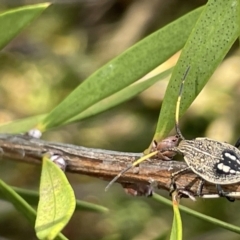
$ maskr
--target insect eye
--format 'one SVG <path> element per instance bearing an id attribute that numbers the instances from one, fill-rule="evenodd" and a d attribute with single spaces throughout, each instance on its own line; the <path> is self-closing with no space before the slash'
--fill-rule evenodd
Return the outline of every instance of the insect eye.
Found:
<path id="1" fill-rule="evenodd" d="M 172 136 L 174 137 L 170 140 L 175 143 L 176 142 L 178 142 L 179 138 L 179 136 L 178 135 L 174 135 L 176 136 Z"/>

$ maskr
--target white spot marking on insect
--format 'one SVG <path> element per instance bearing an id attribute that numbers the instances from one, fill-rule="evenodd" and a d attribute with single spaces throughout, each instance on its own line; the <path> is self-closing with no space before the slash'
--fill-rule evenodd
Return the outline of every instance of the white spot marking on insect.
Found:
<path id="1" fill-rule="evenodd" d="M 228 173 L 230 169 L 230 167 L 229 166 L 223 165 L 223 169 L 222 167 L 223 172 Z"/>
<path id="2" fill-rule="evenodd" d="M 225 156 L 231 159 L 232 160 L 237 160 L 236 156 L 232 155 L 229 153 L 225 153 Z"/>
<path id="3" fill-rule="evenodd" d="M 223 163 L 221 163 L 217 165 L 217 168 L 220 170 L 224 169 L 223 168 Z"/>
<path id="4" fill-rule="evenodd" d="M 230 172 L 231 174 L 235 174 L 237 172 L 235 170 L 231 169 Z"/>

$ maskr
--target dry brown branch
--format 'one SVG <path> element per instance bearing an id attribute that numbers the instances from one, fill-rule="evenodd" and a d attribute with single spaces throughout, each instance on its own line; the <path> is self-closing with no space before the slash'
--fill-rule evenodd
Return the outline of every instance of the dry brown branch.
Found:
<path id="1" fill-rule="evenodd" d="M 139 153 L 133 153 L 112 151 L 99 149 L 87 148 L 79 146 L 49 142 L 37 139 L 29 138 L 28 136 L 20 135 L 0 134 L 0 152 L 2 159 L 9 160 L 9 159 L 21 162 L 26 162 L 32 164 L 41 164 L 42 155 L 47 152 L 61 155 L 67 163 L 66 171 L 74 173 L 87 175 L 99 178 L 108 181 L 114 177 L 131 163 L 143 155 Z M 169 191 L 171 173 L 186 167 L 185 162 L 175 161 L 163 161 L 155 159 L 151 159 L 130 170 L 117 180 L 125 187 L 131 187 L 139 183 L 144 183 L 148 184 L 153 179 L 157 187 Z M 176 178 L 176 183 L 179 188 L 184 188 L 196 196 L 200 180 L 193 172 L 188 172 L 181 175 Z M 215 194 L 217 193 L 215 185 L 206 183 L 203 189 L 203 194 Z M 235 191 L 240 193 L 240 187 L 238 183 L 233 185 L 223 186 L 223 189 L 228 192 Z"/>

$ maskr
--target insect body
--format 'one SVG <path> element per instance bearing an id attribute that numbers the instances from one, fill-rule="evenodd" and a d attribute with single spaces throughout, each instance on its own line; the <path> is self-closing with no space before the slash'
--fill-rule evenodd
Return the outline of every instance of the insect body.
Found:
<path id="1" fill-rule="evenodd" d="M 199 176 L 205 180 L 211 183 L 222 185 L 232 184 L 236 183 L 240 181 L 240 150 L 237 148 L 227 143 L 220 142 L 207 138 L 197 138 L 193 140 L 183 140 L 179 143 L 178 147 L 172 148 L 171 147 L 171 151 L 175 151 L 183 155 L 185 161 L 189 167 L 194 172 Z"/>
<path id="2" fill-rule="evenodd" d="M 173 151 L 179 153 L 183 155 L 185 161 L 190 169 L 203 179 L 211 183 L 216 184 L 218 192 L 220 196 L 229 196 L 229 194 L 222 191 L 220 185 L 225 185 L 232 184 L 240 182 L 240 151 L 238 148 L 240 145 L 240 138 L 234 146 L 227 143 L 218 142 L 218 141 L 207 138 L 198 138 L 191 140 L 186 140 L 183 136 L 179 128 L 179 112 L 182 92 L 186 76 L 190 68 L 188 68 L 183 79 L 180 87 L 179 94 L 176 106 L 175 119 L 175 128 L 178 135 L 181 140 L 178 146 L 176 147 L 165 149 L 163 150 Z M 172 178 L 185 170 L 184 169 L 172 174 Z M 234 200 L 232 199 L 228 197 L 229 200 Z M 238 194 L 232 194 L 236 196 Z"/>
<path id="3" fill-rule="evenodd" d="M 125 169 L 112 180 L 107 187 L 107 188 L 115 181 L 124 173 L 132 167 L 151 157 L 155 155 L 162 156 L 161 160 L 162 159 L 169 160 L 174 156 L 174 153 L 179 153 L 183 155 L 184 159 L 188 166 L 188 168 L 181 170 L 172 174 L 172 182 L 175 176 L 179 174 L 188 169 L 190 169 L 204 180 L 205 180 L 216 185 L 220 196 L 240 196 L 240 193 L 226 193 L 222 191 L 220 185 L 226 185 L 235 183 L 240 182 L 240 151 L 238 148 L 240 145 L 240 138 L 237 142 L 235 146 L 225 143 L 220 142 L 207 138 L 198 138 L 191 140 L 186 140 L 182 134 L 179 128 L 179 112 L 184 83 L 190 67 L 189 66 L 182 80 L 177 101 L 175 115 L 175 127 L 177 134 L 178 138 L 176 137 L 175 145 L 169 145 L 165 143 L 159 147 L 155 147 L 155 151 L 145 156 L 133 163 L 130 167 Z M 172 157 L 168 159 L 164 158 L 166 153 Z M 180 143 L 177 145 L 178 139 L 181 139 Z"/>

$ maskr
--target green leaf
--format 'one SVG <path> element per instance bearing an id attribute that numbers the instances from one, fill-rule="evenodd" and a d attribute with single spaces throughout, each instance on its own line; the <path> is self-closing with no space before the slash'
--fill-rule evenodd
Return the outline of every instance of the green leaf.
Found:
<path id="1" fill-rule="evenodd" d="M 76 202 L 76 210 L 83 211 L 90 211 L 94 212 L 105 213 L 109 212 L 109 209 L 100 205 L 95 204 L 84 201 L 78 200 Z"/>
<path id="2" fill-rule="evenodd" d="M 54 239 L 61 230 L 63 229 L 70 219 L 75 209 L 75 205 L 76 205 L 74 193 L 63 171 L 54 163 L 47 157 L 49 156 L 44 156 L 41 176 L 40 189 L 40 198 L 37 211 L 37 217 L 35 227 L 36 233 L 39 239 Z"/>
<path id="3" fill-rule="evenodd" d="M 240 6 L 239 1 L 233 0 L 226 1 L 224 0 L 209 0 L 198 20 L 184 48 L 177 64 L 174 70 L 166 91 L 160 114 L 154 139 L 159 140 L 165 137 L 173 127 L 174 123 L 177 99 L 181 82 L 184 75 L 188 67 L 190 67 L 190 69 L 185 80 L 184 88 L 182 96 L 180 112 L 180 117 L 184 113 L 205 85 L 217 67 L 221 62 L 233 44 L 240 34 L 239 10 Z"/>
<path id="4" fill-rule="evenodd" d="M 1 180 L 0 181 L 0 189 L 1 195 L 3 195 L 5 199 L 12 203 L 17 210 L 23 214 L 32 226 L 34 226 L 36 215 L 36 213 L 34 209 L 20 196 L 9 186 Z"/>
<path id="5" fill-rule="evenodd" d="M 180 205 L 179 208 L 181 211 L 186 213 L 190 215 L 203 220 L 211 223 L 217 226 L 228 230 L 236 233 L 240 234 L 240 227 L 227 223 L 217 219 L 203 214 L 193 210 L 187 207 L 183 206 Z M 153 195 L 153 199 L 162 203 L 170 207 L 172 207 L 172 201 L 169 200 L 159 195 L 154 193 Z"/>
<path id="6" fill-rule="evenodd" d="M 21 133 L 29 131 L 29 130 L 34 128 L 38 122 L 40 122 L 46 115 L 47 114 L 42 114 L 40 115 L 39 115 L 23 119 L 21 119 L 14 121 L 5 123 L 1 125 L 0 126 L 0 133 Z"/>
<path id="7" fill-rule="evenodd" d="M 23 198 L 28 204 L 33 205 L 37 205 L 39 201 L 39 196 L 38 192 L 30 190 L 22 189 L 23 188 L 13 187 L 11 185 L 12 190 L 13 190 Z M 109 211 L 106 207 L 99 205 L 95 204 L 80 200 L 76 200 L 76 206 L 75 210 L 84 211 L 89 211 L 101 213 L 105 213 Z M 0 191 L 0 199 L 5 200 L 9 199 Z"/>
<path id="8" fill-rule="evenodd" d="M 16 35 L 32 21 L 42 13 L 49 5 L 49 3 L 41 3 L 43 4 L 38 4 L 34 5 L 26 6 L 14 9 L 0 14 L 0 49 L 1 49 L 7 45 Z"/>
<path id="9" fill-rule="evenodd" d="M 172 202 L 174 214 L 172 226 L 170 238 L 170 240 L 182 240 L 182 223 L 180 214 L 179 210 L 179 206 L 178 201 L 174 199 L 175 197 L 175 195 L 174 192 L 172 197 L 173 199 Z"/>
<path id="10" fill-rule="evenodd" d="M 137 95 L 151 86 L 158 81 L 163 79 L 167 77 L 172 71 L 172 68 L 169 69 L 155 76 L 138 83 L 129 86 L 112 95 L 111 96 L 100 101 L 81 113 L 75 117 L 69 120 L 67 123 L 75 121 L 84 119 L 88 117 L 93 116 L 110 109 L 128 100 Z"/>
<path id="11" fill-rule="evenodd" d="M 98 70 L 87 79 L 77 88 L 42 121 L 38 126 L 41 131 L 58 126 L 69 120 L 82 112 L 94 104 L 131 84 L 165 61 L 180 49 L 182 48 L 194 25 L 202 10 L 202 7 L 188 14 L 169 24 L 136 44 Z"/>

